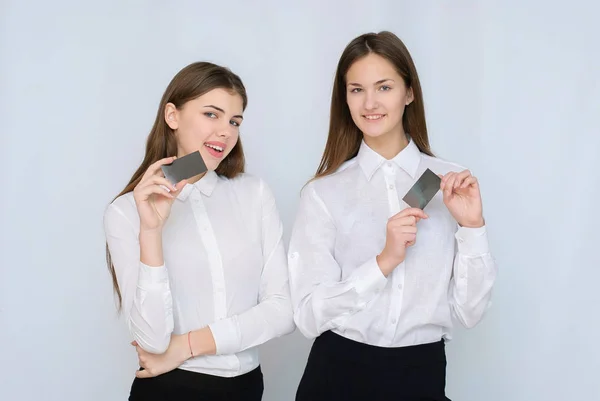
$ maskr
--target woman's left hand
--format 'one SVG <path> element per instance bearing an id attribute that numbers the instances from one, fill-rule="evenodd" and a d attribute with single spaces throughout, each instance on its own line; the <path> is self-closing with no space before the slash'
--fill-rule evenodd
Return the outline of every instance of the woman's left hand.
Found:
<path id="1" fill-rule="evenodd" d="M 482 214 L 482 202 L 478 182 L 468 169 L 459 173 L 451 172 L 441 177 L 440 189 L 442 190 L 444 203 L 458 224 L 464 227 L 480 227 L 484 225 L 484 220 Z"/>
<path id="2" fill-rule="evenodd" d="M 140 370 L 136 371 L 136 377 L 141 378 L 148 378 L 157 376 L 171 371 L 177 368 L 191 356 L 187 339 L 187 335 L 172 335 L 170 344 L 166 352 L 162 354 L 155 354 L 149 353 L 141 348 L 134 340 L 131 345 L 135 346 L 138 354 L 139 364 L 145 370 Z"/>

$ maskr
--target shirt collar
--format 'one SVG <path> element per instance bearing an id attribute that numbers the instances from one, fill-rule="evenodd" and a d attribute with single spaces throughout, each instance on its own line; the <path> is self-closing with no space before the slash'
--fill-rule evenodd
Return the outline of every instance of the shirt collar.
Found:
<path id="1" fill-rule="evenodd" d="M 390 160 L 393 162 L 399 167 L 409 174 L 413 178 L 415 178 L 420 161 L 421 154 L 418 148 L 410 138 L 408 145 L 393 158 Z M 362 169 L 368 180 L 370 180 L 379 167 L 387 160 L 368 146 L 363 139 L 357 156 L 358 162 Z"/>
<path id="2" fill-rule="evenodd" d="M 190 194 L 194 187 L 200 191 L 204 196 L 210 197 L 213 191 L 217 184 L 218 180 L 218 176 L 215 171 L 209 170 L 202 178 L 193 184 L 187 184 L 182 190 L 177 197 L 178 200 L 185 201 Z"/>

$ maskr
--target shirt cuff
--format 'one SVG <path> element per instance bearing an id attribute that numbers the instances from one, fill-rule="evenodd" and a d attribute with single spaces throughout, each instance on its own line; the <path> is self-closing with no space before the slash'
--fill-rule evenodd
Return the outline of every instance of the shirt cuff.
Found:
<path id="1" fill-rule="evenodd" d="M 167 270 L 164 264 L 158 267 L 152 267 L 140 262 L 139 275 L 138 282 L 139 286 L 145 288 L 163 285 L 169 283 Z"/>
<path id="2" fill-rule="evenodd" d="M 455 235 L 458 247 L 458 252 L 464 255 L 476 256 L 489 253 L 489 244 L 488 242 L 486 226 L 476 228 L 460 227 L 459 228 Z"/>
<path id="3" fill-rule="evenodd" d="M 362 297 L 370 293 L 378 293 L 387 285 L 387 279 L 383 274 L 377 262 L 376 257 L 373 257 L 366 262 L 352 273 L 354 283 L 354 287 L 358 294 Z"/>
<path id="4" fill-rule="evenodd" d="M 241 341 L 240 332 L 237 317 L 233 315 L 233 317 L 225 319 L 209 324 L 209 327 L 212 333 L 216 347 L 216 355 L 227 355 L 236 353 L 239 350 Z"/>

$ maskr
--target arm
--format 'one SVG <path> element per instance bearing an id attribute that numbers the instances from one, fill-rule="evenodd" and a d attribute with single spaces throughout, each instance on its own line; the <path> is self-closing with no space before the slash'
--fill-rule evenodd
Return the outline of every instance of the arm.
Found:
<path id="1" fill-rule="evenodd" d="M 104 216 L 104 226 L 106 238 L 123 300 L 123 311 L 131 336 L 142 349 L 152 353 L 163 353 L 168 347 L 173 326 L 172 301 L 167 272 L 162 260 L 162 245 L 160 235 L 141 232 L 138 238 L 135 227 L 119 207 L 112 203 L 107 209 Z M 143 246 L 145 262 L 159 264 L 155 268 L 142 262 L 140 258 L 141 249 L 140 240 Z"/>
<path id="2" fill-rule="evenodd" d="M 450 298 L 450 305 L 454 315 L 465 328 L 472 328 L 481 320 L 490 303 L 492 289 L 497 273 L 497 266 L 489 250 L 486 227 L 482 226 L 477 228 L 460 227 L 455 235 L 458 250 L 455 256 L 453 271 L 453 276 L 450 282 L 449 294 Z"/>
<path id="3" fill-rule="evenodd" d="M 267 186 L 261 180 L 260 191 L 262 222 L 262 251 L 264 263 L 261 276 L 258 304 L 245 312 L 210 324 L 207 328 L 193 332 L 193 338 L 211 333 L 214 339 L 216 354 L 233 354 L 263 344 L 269 340 L 292 332 L 294 328 L 289 291 L 287 263 L 283 239 L 283 229 L 273 195 Z"/>
<path id="4" fill-rule="evenodd" d="M 387 279 L 380 268 L 374 255 L 357 268 L 345 280 L 341 280 L 341 269 L 333 256 L 336 232 L 334 222 L 325 205 L 310 183 L 302 192 L 298 213 L 291 238 L 289 254 L 289 265 L 291 293 L 295 323 L 303 334 L 308 338 L 313 338 L 328 330 L 341 326 L 351 315 L 363 309 L 387 283 Z"/>

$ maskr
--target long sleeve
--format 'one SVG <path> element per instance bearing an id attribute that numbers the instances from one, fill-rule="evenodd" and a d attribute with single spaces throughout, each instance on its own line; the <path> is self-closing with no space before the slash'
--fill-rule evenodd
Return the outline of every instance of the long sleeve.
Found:
<path id="1" fill-rule="evenodd" d="M 260 192 L 262 216 L 261 227 L 262 251 L 264 263 L 260 281 L 259 297 L 257 305 L 242 313 L 213 323 L 209 325 L 216 343 L 217 354 L 233 354 L 262 344 L 271 339 L 293 332 L 294 326 L 290 298 L 286 255 L 283 239 L 283 229 L 273 194 L 261 179 L 260 184 Z"/>
<path id="2" fill-rule="evenodd" d="M 104 216 L 104 230 L 122 298 L 122 310 L 132 337 L 143 349 L 149 352 L 159 354 L 165 352 L 168 347 L 173 327 L 172 299 L 167 271 L 164 265 L 159 267 L 153 267 L 147 266 L 140 261 L 140 248 L 137 229 L 118 206 L 113 203 L 109 205 Z"/>
<path id="3" fill-rule="evenodd" d="M 453 268 L 453 276 L 451 280 L 449 292 L 450 296 L 449 302 L 455 317 L 467 328 L 471 328 L 478 324 L 491 303 L 492 288 L 497 274 L 497 267 L 489 249 L 486 226 L 478 228 L 470 228 L 460 227 L 456 233 L 457 247 Z"/>
<path id="4" fill-rule="evenodd" d="M 343 281 L 340 267 L 333 256 L 336 231 L 334 222 L 325 205 L 310 183 L 302 192 L 299 208 L 290 243 L 289 256 L 289 268 L 292 303 L 294 310 L 294 321 L 306 338 L 314 338 L 326 331 L 340 326 L 353 314 L 363 309 L 386 285 L 387 279 L 382 273 L 376 261 L 375 254 L 357 267 Z"/>

